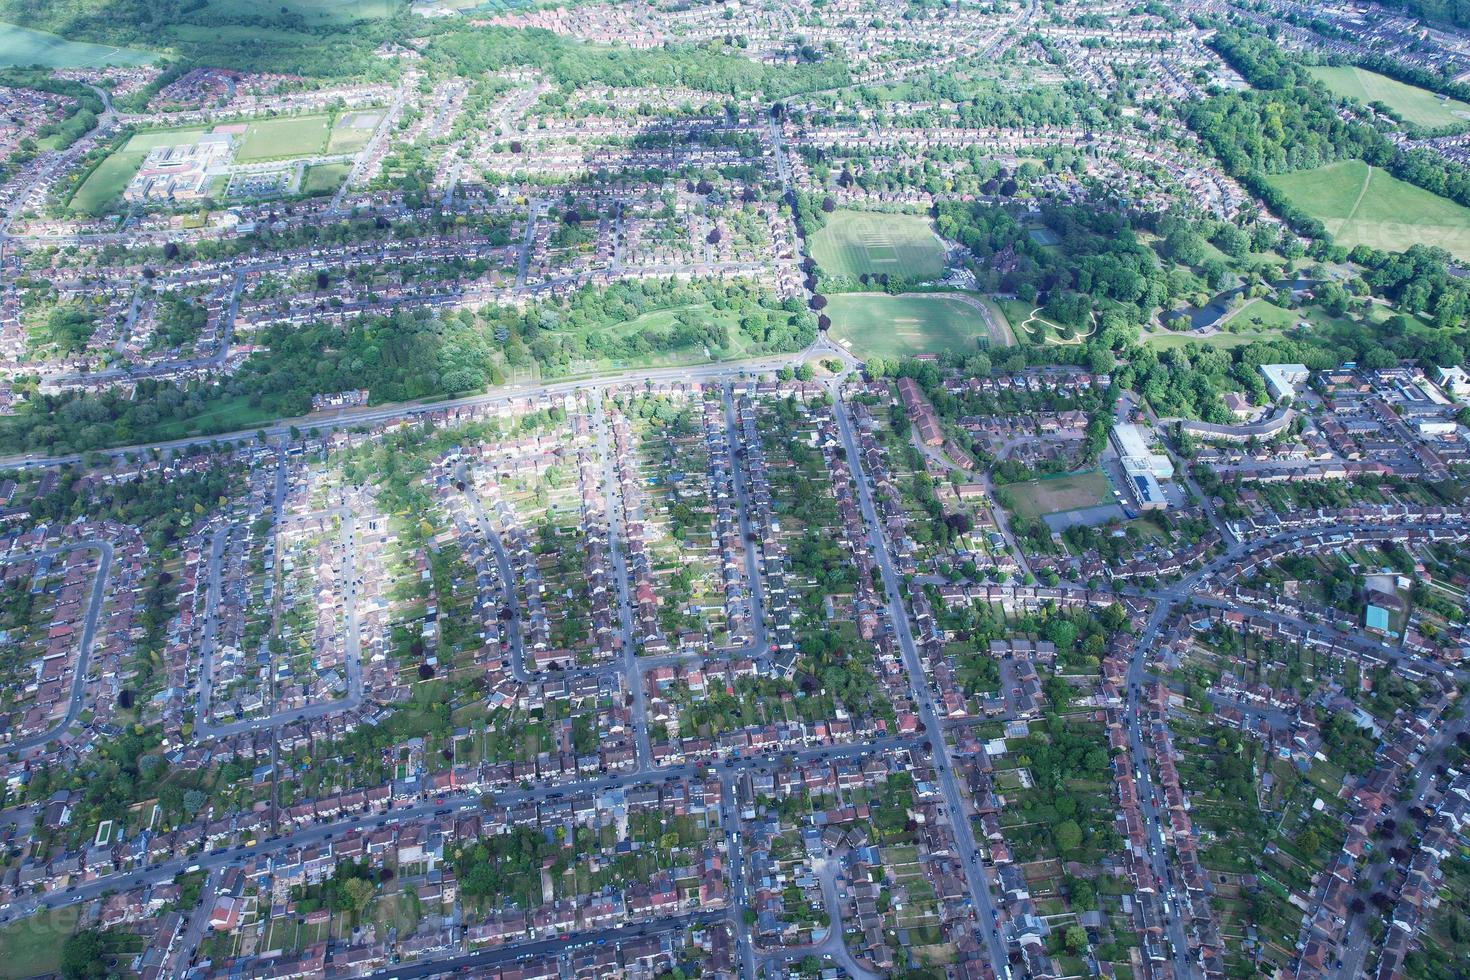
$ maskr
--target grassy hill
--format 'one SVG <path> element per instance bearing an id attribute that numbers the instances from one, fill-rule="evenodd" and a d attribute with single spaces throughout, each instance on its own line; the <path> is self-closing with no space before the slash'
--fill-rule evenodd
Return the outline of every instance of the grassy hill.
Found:
<path id="1" fill-rule="evenodd" d="M 200 64 L 247 70 L 279 71 L 326 77 L 378 77 L 388 69 L 372 52 L 389 34 L 391 18 L 407 15 L 407 0 L 210 0 L 206 4 L 195 0 L 0 0 L 0 20 L 79 44 L 157 52 Z M 44 50 L 42 39 L 5 37 L 0 43 L 0 56 L 6 44 L 19 49 L 17 57 Z M 79 50 L 61 55 L 76 60 L 98 56 L 98 52 Z"/>
<path id="2" fill-rule="evenodd" d="M 70 41 L 54 34 L 25 28 L 15 24 L 0 23 L 0 67 L 39 66 L 50 68 L 75 68 L 113 66 L 133 66 L 147 64 L 157 57 L 150 52 L 120 46 Z"/>
<path id="3" fill-rule="evenodd" d="M 1269 182 L 1288 196 L 1292 203 L 1322 222 L 1337 243 L 1349 248 L 1360 243 L 1379 249 L 1401 251 L 1418 242 L 1442 248 L 1463 261 L 1470 261 L 1470 209 L 1410 184 L 1357 160 L 1348 160 L 1309 170 L 1271 176 Z"/>
<path id="4" fill-rule="evenodd" d="M 1408 123 L 1431 129 L 1453 126 L 1470 129 L 1470 104 L 1441 97 L 1437 94 L 1364 69 L 1351 66 L 1317 66 L 1307 70 L 1336 94 L 1364 103 L 1382 102 Z"/>

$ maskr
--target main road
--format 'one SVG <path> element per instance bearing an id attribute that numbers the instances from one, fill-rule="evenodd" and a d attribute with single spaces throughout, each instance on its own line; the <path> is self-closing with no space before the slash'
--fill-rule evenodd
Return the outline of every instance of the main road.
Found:
<path id="1" fill-rule="evenodd" d="M 905 605 L 877 511 L 838 382 L 830 385 L 834 416 L 857 490 L 861 512 L 868 529 L 871 550 L 877 563 L 888 602 L 888 615 L 895 629 L 927 739 L 932 749 L 962 866 L 967 880 L 981 938 L 998 976 L 1010 978 L 1006 946 L 998 933 L 998 917 L 979 855 L 968 810 L 952 767 L 946 737 L 914 642 Z"/>
<path id="2" fill-rule="evenodd" d="M 437 401 L 400 402 L 371 407 L 343 409 L 329 415 L 312 415 L 275 420 L 263 426 L 206 436 L 195 436 L 89 451 L 119 458 L 131 453 L 166 452 L 203 446 L 230 445 L 253 442 L 262 431 L 269 437 L 289 436 L 292 429 L 314 429 L 325 432 L 405 418 L 411 420 L 447 411 L 459 411 L 501 405 L 523 398 L 549 397 L 632 382 L 716 382 L 735 379 L 744 375 L 796 366 L 830 349 L 820 339 L 799 351 L 744 359 L 660 369 L 629 369 L 556 382 L 498 386 L 493 392 Z M 49 455 L 23 454 L 0 457 L 0 468 L 37 468 L 82 462 L 83 453 Z"/>

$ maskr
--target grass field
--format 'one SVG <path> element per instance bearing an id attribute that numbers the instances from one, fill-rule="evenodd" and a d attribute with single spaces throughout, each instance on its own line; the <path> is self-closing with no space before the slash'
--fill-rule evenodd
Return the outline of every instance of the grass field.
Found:
<path id="1" fill-rule="evenodd" d="M 256 406 L 251 406 L 246 398 L 241 397 L 214 403 L 212 407 L 196 415 L 159 424 L 156 438 L 163 439 L 181 438 L 186 436 L 234 431 L 260 424 L 271 417 L 269 410 Z"/>
<path id="2" fill-rule="evenodd" d="M 1401 82 L 1383 75 L 1352 66 L 1320 66 L 1308 68 L 1309 72 L 1335 94 L 1354 99 L 1364 104 L 1380 101 L 1409 123 L 1428 128 L 1437 128 L 1451 126 L 1470 127 L 1470 105 L 1456 100 L 1443 99 L 1433 92 Z"/>
<path id="3" fill-rule="evenodd" d="M 324 114 L 262 120 L 250 123 L 236 153 L 236 161 L 243 163 L 275 159 L 286 159 L 321 154 L 325 149 L 328 141 L 330 117 Z"/>
<path id="4" fill-rule="evenodd" d="M 390 16 L 404 4 L 404 0 L 272 0 L 271 9 L 299 16 L 310 25 L 348 23 L 358 20 L 382 19 Z M 209 0 L 208 12 L 240 16 L 258 15 L 260 7 L 258 0 Z"/>
<path id="5" fill-rule="evenodd" d="M 856 278 L 864 274 L 891 274 L 919 280 L 940 278 L 945 271 L 945 250 L 933 233 L 927 218 L 913 215 L 891 214 L 846 210 L 838 210 L 831 214 L 823 228 L 811 237 L 810 253 L 826 275 Z"/>
<path id="6" fill-rule="evenodd" d="M 879 293 L 856 293 L 831 295 L 826 312 L 831 318 L 833 339 L 847 341 L 858 353 L 889 358 L 924 353 L 955 351 L 969 353 L 978 351 L 977 338 L 985 338 L 991 346 L 1005 346 L 1008 342 L 1003 321 L 996 319 L 996 336 L 992 334 L 980 312 L 958 295 L 945 293 L 891 295 Z"/>
<path id="7" fill-rule="evenodd" d="M 690 314 L 722 324 L 726 328 L 730 342 L 728 347 L 708 351 L 702 346 L 667 347 L 658 351 L 626 358 L 602 358 L 573 360 L 566 367 L 546 376 L 571 377 L 607 371 L 641 367 L 663 367 L 707 363 L 713 360 L 731 359 L 746 356 L 750 346 L 749 338 L 740 329 L 738 312 L 731 310 L 716 310 L 712 304 L 705 303 L 650 311 L 630 320 L 598 330 L 595 334 L 610 339 L 625 339 L 647 331 L 659 333 L 671 330 L 680 314 Z"/>
<path id="8" fill-rule="evenodd" d="M 100 67 L 105 65 L 134 66 L 148 64 L 156 57 L 150 52 L 91 43 L 69 41 L 57 35 L 29 29 L 13 24 L 0 22 L 0 67 L 40 65 L 49 68 Z"/>
<path id="9" fill-rule="evenodd" d="M 1246 332 L 1236 333 L 1222 332 L 1203 337 L 1187 333 L 1177 333 L 1166 331 L 1158 331 L 1144 334 L 1144 342 L 1157 349 L 1167 349 L 1183 347 L 1192 342 L 1208 347 L 1228 349 L 1249 344 L 1254 342 L 1275 339 L 1281 336 L 1277 331 Z"/>
<path id="10" fill-rule="evenodd" d="M 73 195 L 68 208 L 76 214 L 101 215 L 110 203 L 118 198 L 136 173 L 146 154 L 142 152 L 134 152 L 124 149 L 110 155 L 97 166 Z"/>
<path id="11" fill-rule="evenodd" d="M 65 906 L 57 910 L 39 913 L 22 920 L 0 931 L 0 948 L 6 952 L 0 960 L 0 978 L 7 980 L 59 972 L 62 946 L 75 929 L 77 918 L 77 906 Z"/>
<path id="12" fill-rule="evenodd" d="M 1018 514 L 1033 519 L 1038 519 L 1045 515 L 1090 507 L 1113 502 L 1107 478 L 1099 471 L 1093 470 L 1069 475 L 1010 484 L 1005 488 L 1013 499 Z"/>
<path id="13" fill-rule="evenodd" d="M 303 180 L 302 193 L 333 193 L 345 178 L 351 168 L 349 164 L 324 164 L 309 167 Z"/>
<path id="14" fill-rule="evenodd" d="M 1024 342 L 1038 345 L 1051 344 L 1063 345 L 1081 343 L 1095 328 L 1091 325 L 1084 330 L 1073 329 L 1071 338 L 1066 337 L 1067 329 L 1038 315 L 1040 310 L 1033 304 L 1014 299 L 998 300 L 997 305 L 1011 325 L 1012 332 Z"/>
<path id="15" fill-rule="evenodd" d="M 1355 159 L 1305 171 L 1271 176 L 1267 179 L 1296 205 L 1322 222 L 1338 244 L 1350 248 L 1360 243 L 1383 250 L 1401 251 L 1416 243 L 1440 247 L 1462 260 L 1470 260 L 1470 209 L 1411 185 Z"/>
<path id="16" fill-rule="evenodd" d="M 159 146 L 167 146 L 191 142 L 208 131 L 208 127 L 190 127 L 184 128 L 153 130 L 138 133 L 131 137 L 122 150 L 127 153 L 144 153 Z"/>

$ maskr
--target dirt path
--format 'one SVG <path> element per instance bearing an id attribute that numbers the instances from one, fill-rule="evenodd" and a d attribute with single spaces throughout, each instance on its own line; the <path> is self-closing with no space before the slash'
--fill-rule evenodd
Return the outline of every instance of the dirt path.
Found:
<path id="1" fill-rule="evenodd" d="M 1367 173 L 1364 182 L 1354 203 L 1347 217 L 1344 219 L 1340 228 L 1344 228 L 1354 221 L 1370 185 L 1374 170 L 1372 166 L 1368 165 Z"/>
<path id="2" fill-rule="evenodd" d="M 1019 327 L 1026 329 L 1034 320 L 1051 328 L 1044 342 L 1046 344 L 1063 346 L 1080 344 L 1097 331 L 1098 323 L 1096 313 L 1090 314 L 1091 322 L 1091 328 L 1087 333 L 1078 335 L 1070 339 L 1063 339 L 1060 335 L 1061 326 L 1039 316 L 1043 307 L 1036 307 Z"/>

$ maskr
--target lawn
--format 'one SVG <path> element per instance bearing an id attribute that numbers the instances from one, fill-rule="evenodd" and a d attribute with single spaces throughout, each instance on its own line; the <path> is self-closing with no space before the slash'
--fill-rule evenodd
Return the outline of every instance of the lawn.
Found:
<path id="1" fill-rule="evenodd" d="M 131 66 L 145 65 L 154 60 L 154 54 L 140 50 L 83 42 L 68 41 L 60 36 L 7 23 L 0 23 L 0 67 L 40 65 L 49 68 L 99 67 L 104 65 Z"/>
<path id="2" fill-rule="evenodd" d="M 140 166 L 145 154 L 119 151 L 110 155 L 97 166 L 73 195 L 68 207 L 72 212 L 90 215 L 100 215 L 119 197 Z"/>
<path id="3" fill-rule="evenodd" d="M 823 228 L 810 237 L 810 253 L 824 273 L 830 276 L 844 276 L 855 279 L 864 274 L 889 274 L 917 280 L 935 279 L 943 276 L 946 266 L 946 250 L 933 232 L 928 219 L 922 216 L 843 210 L 831 214 Z"/>
<path id="4" fill-rule="evenodd" d="M 1271 176 L 1267 179 L 1297 206 L 1322 222 L 1338 244 L 1350 248 L 1358 244 L 1391 251 L 1401 251 L 1416 243 L 1440 247 L 1463 260 L 1470 260 L 1470 209 L 1421 189 L 1354 159 L 1310 170 Z"/>
<path id="5" fill-rule="evenodd" d="M 308 168 L 301 189 L 304 194 L 320 194 L 333 193 L 345 178 L 351 169 L 349 164 L 318 164 Z"/>
<path id="6" fill-rule="evenodd" d="M 1093 332 L 1095 326 L 1088 326 L 1085 330 L 1065 327 L 1047 320 L 1039 315 L 1040 309 L 1033 304 L 1014 299 L 1004 299 L 997 302 L 997 306 L 1012 326 L 1012 332 L 1025 342 L 1039 345 L 1046 344 L 1068 344 L 1079 343 Z"/>
<path id="7" fill-rule="evenodd" d="M 163 440 L 201 434 L 205 435 L 242 430 L 269 420 L 273 417 L 266 409 L 250 405 L 247 399 L 241 397 L 206 403 L 213 406 L 195 415 L 162 423 L 153 432 L 153 439 Z"/>
<path id="8" fill-rule="evenodd" d="M 1014 502 L 1017 514 L 1036 520 L 1045 515 L 1086 508 L 1108 503 L 1113 500 L 1107 478 L 1099 471 L 1093 470 L 1067 475 L 1009 484 L 1005 488 Z"/>
<path id="9" fill-rule="evenodd" d="M 404 4 L 403 0 L 281 0 L 272 4 L 282 12 L 300 17 L 310 25 L 327 24 L 344 24 L 359 20 L 383 19 L 391 16 Z M 259 14 L 259 0 L 210 0 L 208 6 L 210 13 L 221 13 L 236 16 L 251 16 Z"/>
<path id="10" fill-rule="evenodd" d="M 265 160 L 299 158 L 323 153 L 327 146 L 330 117 L 324 114 L 269 119 L 250 123 L 236 154 L 236 161 L 243 163 Z"/>
<path id="11" fill-rule="evenodd" d="M 188 127 L 184 128 L 147 130 L 134 134 L 123 148 L 122 153 L 144 153 L 158 147 L 193 143 L 200 136 L 208 132 L 207 127 Z"/>
<path id="12" fill-rule="evenodd" d="M 75 929 L 79 906 L 71 905 L 52 911 L 37 913 L 0 931 L 0 948 L 6 952 L 0 963 L 0 979 L 20 978 L 59 972 L 62 946 Z"/>
<path id="13" fill-rule="evenodd" d="M 1329 67 L 1318 66 L 1309 68 L 1309 72 L 1335 94 L 1354 99 L 1364 104 L 1381 102 L 1409 123 L 1431 129 L 1453 126 L 1470 127 L 1470 104 L 1441 97 L 1431 91 L 1401 82 L 1383 75 L 1352 66 Z"/>
<path id="14" fill-rule="evenodd" d="M 620 342 L 646 332 L 656 335 L 665 335 L 674 329 L 678 316 L 692 314 L 698 319 L 714 320 L 726 328 L 729 343 L 727 347 L 708 349 L 701 345 L 674 347 L 655 339 L 652 350 L 629 357 L 605 357 L 574 360 L 563 368 L 555 368 L 545 373 L 546 377 L 570 377 L 610 370 L 621 370 L 640 367 L 666 367 L 740 358 L 753 354 L 751 338 L 740 329 L 739 311 L 717 310 L 711 304 L 706 303 L 651 311 L 630 320 L 595 331 L 595 335 Z M 786 314 L 786 326 L 790 323 L 791 315 Z"/>
<path id="15" fill-rule="evenodd" d="M 833 294 L 825 311 L 832 319 L 831 333 L 834 339 L 847 341 L 861 354 L 895 358 L 914 354 L 947 351 L 974 352 L 978 350 L 977 337 L 990 346 L 1004 346 L 1008 339 L 1002 319 L 992 314 L 995 326 L 993 331 L 980 312 L 961 294 L 907 294 L 896 296 L 878 293 Z"/>
<path id="16" fill-rule="evenodd" d="M 1196 343 L 1204 347 L 1227 349 L 1246 345 L 1254 342 L 1275 339 L 1280 335 L 1275 332 L 1216 333 L 1208 336 L 1200 336 L 1185 332 L 1177 333 L 1166 331 L 1158 331 L 1144 335 L 1145 342 L 1156 349 L 1162 350 L 1183 347 L 1190 343 Z"/>

